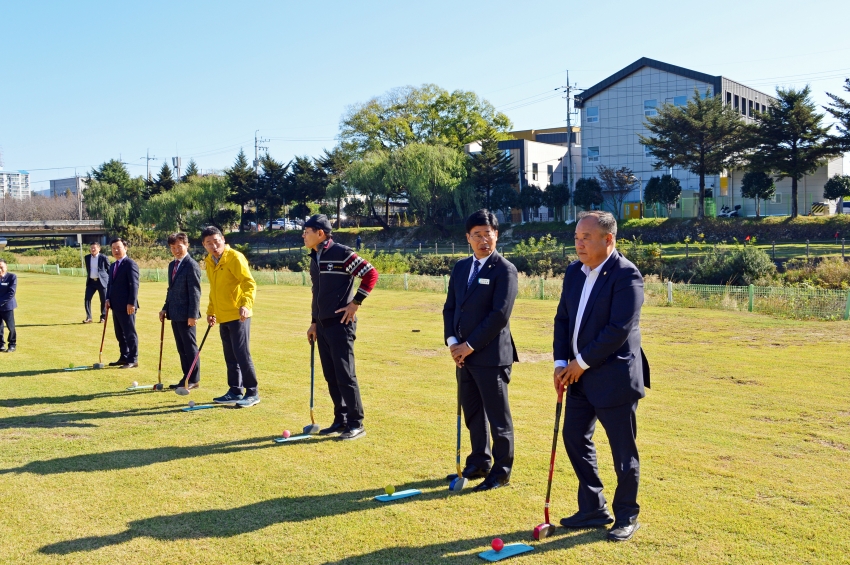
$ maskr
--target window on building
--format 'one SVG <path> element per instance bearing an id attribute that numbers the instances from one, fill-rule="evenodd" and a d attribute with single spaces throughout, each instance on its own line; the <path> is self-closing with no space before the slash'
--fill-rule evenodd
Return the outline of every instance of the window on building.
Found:
<path id="1" fill-rule="evenodd" d="M 644 156 L 647 158 L 651 158 L 653 157 L 651 153 L 650 148 L 647 146 L 643 146 L 643 148 Z"/>
<path id="2" fill-rule="evenodd" d="M 586 123 L 594 123 L 599 121 L 599 107 L 586 107 Z"/>
<path id="3" fill-rule="evenodd" d="M 734 95 L 734 109 L 737 111 L 739 108 L 739 97 L 738 95 Z"/>
<path id="4" fill-rule="evenodd" d="M 538 164 L 536 163 L 532 163 L 532 180 L 538 180 Z"/>
<path id="5" fill-rule="evenodd" d="M 644 112 L 645 116 L 657 116 L 657 99 L 652 99 L 650 100 L 644 100 Z"/>
<path id="6" fill-rule="evenodd" d="M 752 100 L 747 101 L 749 102 L 748 114 L 751 118 L 753 115 L 753 104 L 754 104 Z"/>
<path id="7" fill-rule="evenodd" d="M 687 104 L 688 97 L 686 96 L 677 96 L 673 98 L 673 104 L 676 106 L 686 106 Z"/>
<path id="8" fill-rule="evenodd" d="M 600 152 L 599 147 L 588 147 L 587 158 L 588 162 L 598 162 L 599 160 Z"/>
<path id="9" fill-rule="evenodd" d="M 554 166 L 552 165 L 547 165 L 547 175 L 549 185 L 554 183 Z"/>
<path id="10" fill-rule="evenodd" d="M 782 197 L 781 193 L 775 193 L 773 197 L 769 200 L 771 203 L 780 204 L 782 203 Z"/>
<path id="11" fill-rule="evenodd" d="M 726 103 L 727 105 L 731 105 L 732 103 L 732 93 L 727 91 L 726 94 Z"/>

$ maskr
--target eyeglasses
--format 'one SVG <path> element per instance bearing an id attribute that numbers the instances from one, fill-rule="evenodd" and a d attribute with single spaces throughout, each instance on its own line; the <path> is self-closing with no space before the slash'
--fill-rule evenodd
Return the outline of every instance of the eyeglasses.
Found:
<path id="1" fill-rule="evenodd" d="M 496 238 L 496 233 L 491 231 L 490 232 L 480 233 L 471 234 L 470 236 L 473 240 L 477 241 L 492 240 Z"/>

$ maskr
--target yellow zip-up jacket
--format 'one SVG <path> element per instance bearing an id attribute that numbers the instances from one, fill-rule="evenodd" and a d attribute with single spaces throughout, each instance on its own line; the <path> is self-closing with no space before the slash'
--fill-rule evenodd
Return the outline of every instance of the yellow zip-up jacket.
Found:
<path id="1" fill-rule="evenodd" d="M 248 316 L 251 316 L 256 293 L 256 283 L 251 274 L 247 260 L 243 254 L 226 245 L 217 265 L 209 253 L 205 259 L 205 268 L 210 284 L 209 304 L 207 310 L 207 315 L 216 317 L 217 323 L 224 323 L 240 319 L 239 309 L 244 306 L 249 310 Z"/>

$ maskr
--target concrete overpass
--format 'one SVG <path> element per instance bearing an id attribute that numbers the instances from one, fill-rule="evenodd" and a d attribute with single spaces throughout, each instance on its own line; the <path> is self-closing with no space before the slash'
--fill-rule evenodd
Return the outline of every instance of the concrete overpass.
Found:
<path id="1" fill-rule="evenodd" d="M 67 244 L 75 243 L 79 234 L 84 242 L 92 242 L 97 241 L 104 245 L 107 233 L 102 220 L 50 220 L 48 221 L 0 221 L 0 240 L 6 240 L 14 238 L 31 238 L 64 237 Z"/>

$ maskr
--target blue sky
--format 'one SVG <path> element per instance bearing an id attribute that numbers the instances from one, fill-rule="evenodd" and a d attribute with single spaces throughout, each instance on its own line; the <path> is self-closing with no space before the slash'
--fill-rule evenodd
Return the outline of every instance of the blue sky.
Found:
<path id="1" fill-rule="evenodd" d="M 0 144 L 6 169 L 28 169 L 35 190 L 48 189 L 47 180 L 82 173 L 108 159 L 122 157 L 134 174 L 143 174 L 146 150 L 161 159 L 150 164 L 156 170 L 171 156 L 194 157 L 202 169 L 228 167 L 241 147 L 252 154 L 254 130 L 260 130 L 273 156 L 284 161 L 297 154 L 315 155 L 334 145 L 340 117 L 348 106 L 402 85 L 433 83 L 447 89 L 473 90 L 509 115 L 517 129 L 554 127 L 565 124 L 565 102 L 553 89 L 564 84 L 567 68 L 572 82 L 586 88 L 643 56 L 729 78 L 770 93 L 776 85 L 801 87 L 810 83 L 817 103 L 826 104 L 825 92 L 842 93 L 843 78 L 850 77 L 850 36 L 846 34 L 850 2 L 810 0 L 802 4 L 789 1 L 615 1 L 581 2 L 522 0 L 393 2 L 387 1 L 246 1 L 46 2 L 0 2 L 3 32 L 0 36 Z"/>

